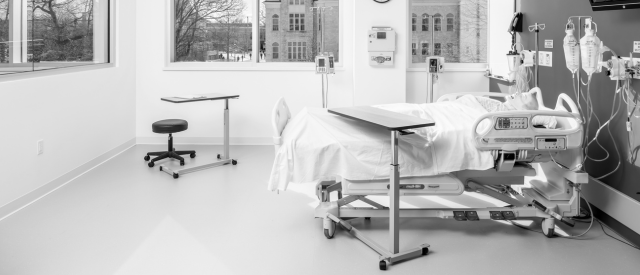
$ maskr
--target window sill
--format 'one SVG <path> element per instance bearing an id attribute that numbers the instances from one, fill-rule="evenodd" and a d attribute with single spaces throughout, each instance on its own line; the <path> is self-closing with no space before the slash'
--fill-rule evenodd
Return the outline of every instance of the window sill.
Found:
<path id="1" fill-rule="evenodd" d="M 14 73 L 0 75 L 0 82 L 5 82 L 19 80 L 27 80 L 33 78 L 72 73 L 88 71 L 101 69 L 112 68 L 116 67 L 114 63 L 104 63 L 102 64 L 83 65 L 77 66 L 56 68 L 52 69 L 47 69 Z"/>
<path id="2" fill-rule="evenodd" d="M 172 63 L 167 65 L 162 69 L 165 71 L 315 71 L 315 64 L 313 63 L 306 64 L 284 63 L 262 63 L 258 64 L 254 63 L 236 64 L 218 64 L 214 65 L 205 63 Z M 345 71 L 344 67 L 340 64 L 336 64 L 335 71 Z"/>

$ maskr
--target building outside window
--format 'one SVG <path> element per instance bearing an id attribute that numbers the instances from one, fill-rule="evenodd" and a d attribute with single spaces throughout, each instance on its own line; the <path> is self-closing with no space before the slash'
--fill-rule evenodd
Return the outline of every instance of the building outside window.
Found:
<path id="1" fill-rule="evenodd" d="M 279 57 L 279 44 L 276 42 L 275 41 L 272 45 L 272 58 L 274 59 L 278 59 Z"/>
<path id="2" fill-rule="evenodd" d="M 273 45 L 273 43 L 277 43 L 281 45 L 283 57 L 278 59 L 273 58 L 273 54 L 266 54 L 264 59 L 260 58 L 260 62 L 314 62 L 316 56 L 322 52 L 329 52 L 333 54 L 336 62 L 339 62 L 340 46 L 339 48 L 340 32 L 339 4 L 341 0 L 316 0 L 312 1 L 294 0 L 261 0 L 260 15 L 264 14 L 265 18 L 269 18 L 276 14 L 290 18 L 290 22 L 289 31 L 281 32 L 273 31 L 270 29 L 263 31 L 261 25 L 260 38 L 260 42 L 264 41 L 264 45 Z M 266 51 L 268 53 L 273 50 L 270 46 Z M 294 15 L 299 15 L 299 21 L 295 22 L 296 16 Z M 295 26 L 299 26 L 297 31 Z"/>
<path id="3" fill-rule="evenodd" d="M 110 2 L 93 0 L 68 0 L 64 1 L 50 0 L 0 0 L 0 75 L 52 69 L 110 63 L 109 30 Z"/>
<path id="4" fill-rule="evenodd" d="M 273 24 L 272 29 L 274 31 L 278 31 L 279 29 L 279 16 L 276 14 L 274 14 L 272 18 L 272 26 Z"/>
<path id="5" fill-rule="evenodd" d="M 417 43 L 413 42 L 412 45 L 412 55 L 415 55 L 413 56 L 417 55 Z"/>
<path id="6" fill-rule="evenodd" d="M 412 57 L 412 63 L 425 63 L 425 57 L 431 54 L 445 57 L 447 63 L 488 63 L 488 0 L 411 0 L 410 14 L 419 14 L 423 20 L 422 24 L 426 31 L 420 32 L 412 32 L 411 41 L 421 41 L 421 49 L 420 54 Z M 430 52 L 429 45 L 434 45 L 434 51 Z M 443 23 L 443 14 L 445 18 Z"/>
<path id="7" fill-rule="evenodd" d="M 429 22 L 430 16 L 426 13 L 422 15 L 422 31 L 429 31 Z"/>

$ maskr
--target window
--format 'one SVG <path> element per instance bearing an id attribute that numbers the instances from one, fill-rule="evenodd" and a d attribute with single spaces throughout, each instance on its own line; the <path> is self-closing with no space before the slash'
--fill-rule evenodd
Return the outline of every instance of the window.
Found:
<path id="1" fill-rule="evenodd" d="M 288 59 L 293 61 L 295 60 L 299 60 L 303 61 L 307 59 L 307 48 L 306 50 L 307 43 L 305 42 L 288 42 Z"/>
<path id="2" fill-rule="evenodd" d="M 422 15 L 422 31 L 429 31 L 429 22 L 430 16 L 426 13 Z"/>
<path id="3" fill-rule="evenodd" d="M 304 20 L 305 14 L 289 14 L 290 22 L 290 31 L 304 31 L 305 29 Z"/>
<path id="4" fill-rule="evenodd" d="M 413 56 L 417 55 L 417 43 L 413 42 L 415 43 L 412 43 L 412 55 L 415 55 Z"/>
<path id="5" fill-rule="evenodd" d="M 422 20 L 422 32 L 411 32 L 411 41 L 419 41 L 421 50 L 423 56 L 436 55 L 446 57 L 448 63 L 488 63 L 488 46 L 489 0 L 468 0 L 451 2 L 447 1 L 412 0 L 408 14 L 418 14 Z M 414 56 L 411 63 L 424 63 L 426 59 Z M 434 36 L 431 32 L 437 32 Z M 467 48 L 471 49 L 468 53 Z"/>
<path id="6" fill-rule="evenodd" d="M 434 31 L 441 31 L 442 23 L 442 16 L 440 14 L 436 14 L 435 16 L 434 14 Z"/>
<path id="7" fill-rule="evenodd" d="M 449 32 L 453 32 L 454 30 L 454 17 L 451 13 L 447 15 L 447 31 Z"/>
<path id="8" fill-rule="evenodd" d="M 270 53 L 262 62 L 314 62 L 316 56 L 323 52 L 332 53 L 337 63 L 340 58 L 340 5 L 343 0 L 333 1 L 308 1 L 298 0 L 278 1 L 260 0 L 260 15 L 264 14 L 265 18 L 270 18 L 276 14 L 289 19 L 289 26 L 286 32 L 274 32 L 269 28 L 265 30 L 260 26 L 260 44 L 271 45 L 278 43 L 282 54 L 282 58 L 276 59 Z"/>
<path id="9" fill-rule="evenodd" d="M 423 42 L 421 46 L 422 46 L 422 54 L 423 56 L 427 56 L 430 55 L 429 48 L 429 43 L 427 43 Z"/>
<path id="10" fill-rule="evenodd" d="M 276 42 L 275 41 L 272 45 L 272 58 L 274 59 L 278 59 L 279 57 L 279 44 Z"/>
<path id="11" fill-rule="evenodd" d="M 414 12 L 414 14 L 412 14 L 412 31 L 416 31 L 417 29 L 417 16 Z"/>
<path id="12" fill-rule="evenodd" d="M 248 64 L 211 64 L 211 67 L 252 67 L 259 63 L 280 62 L 313 62 L 319 52 L 329 52 L 333 54 L 336 62 L 340 62 L 340 10 L 341 0 L 323 1 L 297 0 L 260 0 L 258 5 L 254 5 L 255 0 L 169 0 L 172 16 L 175 20 L 167 36 L 172 38 L 168 56 L 169 67 L 187 67 L 191 64 L 174 65 L 183 62 L 213 62 L 217 63 L 238 62 Z M 207 66 L 193 65 L 198 67 L 207 68 Z"/>
<path id="13" fill-rule="evenodd" d="M 0 0 L 0 75 L 24 72 L 110 63 L 109 28 L 110 5 L 109 1 L 86 0 L 68 0 L 64 1 L 50 0 Z"/>
<path id="14" fill-rule="evenodd" d="M 275 13 L 272 17 L 272 26 L 273 24 L 272 29 L 274 31 L 278 31 L 279 29 L 279 16 L 276 14 Z"/>

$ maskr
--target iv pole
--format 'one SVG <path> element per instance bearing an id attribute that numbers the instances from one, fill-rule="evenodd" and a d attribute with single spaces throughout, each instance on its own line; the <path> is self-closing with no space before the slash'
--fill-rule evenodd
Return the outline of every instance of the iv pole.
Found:
<path id="1" fill-rule="evenodd" d="M 310 10 L 312 11 L 317 10 L 320 23 L 320 54 L 324 53 L 324 32 L 325 28 L 323 26 L 325 22 L 324 13 L 326 9 L 333 9 L 332 7 L 328 7 L 322 6 L 324 7 L 311 7 Z M 322 108 L 328 108 L 328 77 L 325 73 L 321 75 L 322 89 Z M 326 83 L 327 81 L 327 87 L 325 91 L 325 77 L 327 78 Z"/>
<path id="2" fill-rule="evenodd" d="M 538 24 L 537 22 L 533 25 L 529 26 L 529 31 L 531 32 L 535 32 L 535 49 L 536 53 L 534 58 L 535 60 L 535 68 L 534 75 L 535 87 L 539 87 L 539 31 L 545 29 L 545 24 Z"/>

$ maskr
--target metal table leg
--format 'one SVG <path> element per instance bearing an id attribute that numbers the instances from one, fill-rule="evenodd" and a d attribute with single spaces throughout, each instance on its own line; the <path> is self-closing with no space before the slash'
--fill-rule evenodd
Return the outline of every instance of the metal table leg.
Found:
<path id="1" fill-rule="evenodd" d="M 399 253 L 399 181 L 398 151 L 398 131 L 391 131 L 391 157 L 392 161 L 390 169 L 390 189 L 389 193 L 390 205 L 389 227 L 390 235 L 390 247 L 389 251 L 393 254 Z"/>

